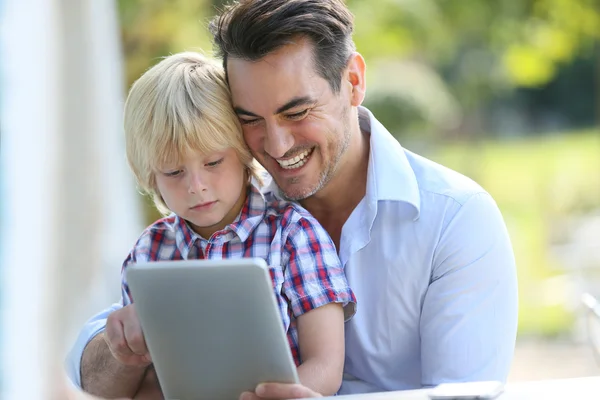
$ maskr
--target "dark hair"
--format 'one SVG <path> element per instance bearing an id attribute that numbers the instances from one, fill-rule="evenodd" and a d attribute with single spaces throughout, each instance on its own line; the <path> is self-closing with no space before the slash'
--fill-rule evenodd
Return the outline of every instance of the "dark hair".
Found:
<path id="1" fill-rule="evenodd" d="M 341 75 L 355 46 L 352 40 L 353 26 L 353 16 L 342 0 L 240 0 L 225 7 L 223 11 L 210 22 L 209 28 L 214 37 L 217 52 L 223 59 L 223 65 L 227 71 L 227 57 L 241 58 L 245 60 L 256 61 L 299 38 L 308 38 L 314 46 L 314 60 L 317 73 L 327 80 L 333 92 L 338 94 L 341 84 Z"/>

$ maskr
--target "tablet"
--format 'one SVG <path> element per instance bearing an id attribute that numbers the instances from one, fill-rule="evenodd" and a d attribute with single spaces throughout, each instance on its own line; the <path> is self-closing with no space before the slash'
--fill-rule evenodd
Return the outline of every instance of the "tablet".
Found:
<path id="1" fill-rule="evenodd" d="M 268 268 L 264 260 L 253 258 L 244 259 L 177 261 L 163 261 L 128 265 L 126 276 L 148 347 L 165 398 L 183 400 L 237 400 L 243 391 L 253 391 L 260 382 L 299 383 L 296 369 L 276 301 Z"/>

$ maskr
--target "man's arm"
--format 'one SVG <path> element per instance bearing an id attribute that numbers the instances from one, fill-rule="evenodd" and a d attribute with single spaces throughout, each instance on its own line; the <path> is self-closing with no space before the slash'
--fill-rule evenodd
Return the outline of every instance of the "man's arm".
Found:
<path id="1" fill-rule="evenodd" d="M 85 348 L 81 362 L 81 378 L 82 388 L 84 391 L 94 395 L 106 398 L 124 397 L 133 398 L 138 391 L 146 373 L 147 365 L 135 366 L 124 365 L 113 356 L 107 343 L 105 337 L 105 333 L 101 332 L 91 340 Z"/>
<path id="2" fill-rule="evenodd" d="M 97 335 L 105 329 L 108 315 L 114 311 L 121 309 L 124 306 L 120 303 L 116 303 L 98 313 L 88 320 L 80 332 L 76 341 L 68 354 L 66 361 L 66 372 L 68 377 L 74 386 L 81 389 L 81 361 L 83 356 L 84 350 L 90 341 Z"/>
<path id="3" fill-rule="evenodd" d="M 422 368 L 422 386 L 431 386 L 446 382 L 488 380 L 506 381 L 513 356 L 517 328 L 518 304 L 516 269 L 512 247 L 501 214 L 492 198 L 486 192 L 475 195 L 462 205 L 447 224 L 439 242 L 434 256 L 432 278 L 424 300 L 420 325 Z"/>
<path id="4" fill-rule="evenodd" d="M 151 360 L 140 323 L 135 308 L 135 304 L 128 305 L 110 314 L 107 319 L 105 331 L 96 336 L 86 347 L 83 354 L 81 371 L 82 375 L 82 387 L 87 392 L 104 397 L 133 397 L 139 390 L 147 370 L 151 364 Z"/>

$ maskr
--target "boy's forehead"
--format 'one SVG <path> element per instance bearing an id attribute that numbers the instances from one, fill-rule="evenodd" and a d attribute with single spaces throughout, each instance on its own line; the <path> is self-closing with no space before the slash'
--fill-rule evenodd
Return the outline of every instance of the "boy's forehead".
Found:
<path id="1" fill-rule="evenodd" d="M 195 160 L 201 160 L 215 156 L 218 156 L 230 148 L 226 146 L 215 146 L 215 149 L 203 149 L 192 147 L 188 147 L 184 149 L 180 150 L 174 147 L 165 151 L 164 153 L 155 159 L 154 168 L 159 170 L 165 168 L 178 166 L 184 163 Z"/>

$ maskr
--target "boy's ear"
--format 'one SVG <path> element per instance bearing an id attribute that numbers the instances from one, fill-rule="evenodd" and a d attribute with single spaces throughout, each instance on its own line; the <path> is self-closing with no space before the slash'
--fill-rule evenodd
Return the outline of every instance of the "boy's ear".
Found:
<path id="1" fill-rule="evenodd" d="M 354 52 L 350 57 L 345 72 L 345 79 L 351 90 L 350 96 L 351 106 L 357 107 L 363 103 L 366 93 L 366 64 L 364 59 L 360 53 Z"/>
<path id="2" fill-rule="evenodd" d="M 248 184 L 250 184 L 252 179 L 252 176 L 251 171 L 249 166 L 246 166 L 244 172 L 246 175 L 246 180 Z"/>

